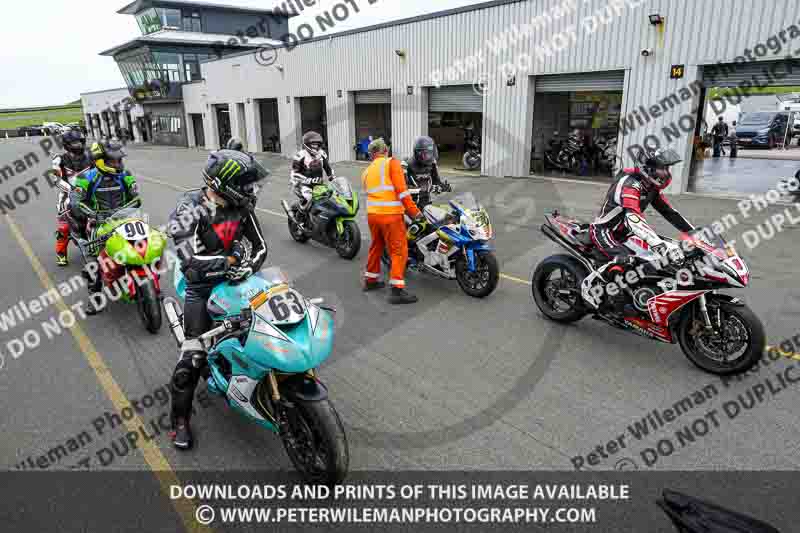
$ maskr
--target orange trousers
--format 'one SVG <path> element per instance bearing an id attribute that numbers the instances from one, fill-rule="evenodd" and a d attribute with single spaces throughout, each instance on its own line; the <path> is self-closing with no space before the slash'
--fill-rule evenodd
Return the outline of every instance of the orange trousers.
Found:
<path id="1" fill-rule="evenodd" d="M 405 222 L 402 214 L 368 214 L 368 221 L 372 239 L 369 251 L 365 279 L 366 283 L 373 283 L 381 279 L 381 259 L 384 249 L 388 249 L 391 260 L 390 286 L 400 288 L 405 288 L 404 276 L 408 259 L 408 247 Z"/>

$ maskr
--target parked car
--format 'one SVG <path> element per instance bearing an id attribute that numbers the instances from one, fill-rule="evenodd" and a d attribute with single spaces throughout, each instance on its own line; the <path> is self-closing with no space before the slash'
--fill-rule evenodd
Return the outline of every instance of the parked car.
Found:
<path id="1" fill-rule="evenodd" d="M 737 129 L 738 144 L 745 147 L 750 146 L 757 146 L 773 148 L 783 140 L 787 132 L 787 126 L 789 118 L 789 112 L 776 112 L 767 111 L 763 112 L 756 112 L 746 113 L 738 124 Z"/>
<path id="2" fill-rule="evenodd" d="M 19 137 L 30 136 L 40 136 L 44 135 L 43 126 L 24 126 L 17 129 Z"/>
<path id="3" fill-rule="evenodd" d="M 48 122 L 44 123 L 42 127 L 45 134 L 48 135 L 58 135 L 63 133 L 67 128 L 63 124 L 56 122 Z"/>

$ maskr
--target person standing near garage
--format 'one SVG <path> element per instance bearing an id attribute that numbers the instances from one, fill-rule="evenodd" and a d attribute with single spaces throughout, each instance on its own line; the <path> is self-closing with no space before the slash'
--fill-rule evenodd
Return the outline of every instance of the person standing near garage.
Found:
<path id="1" fill-rule="evenodd" d="M 714 140 L 713 149 L 713 157 L 720 157 L 720 153 L 722 149 L 723 142 L 728 134 L 728 125 L 724 121 L 724 117 L 719 115 L 718 121 L 713 127 L 711 132 Z"/>
<path id="2" fill-rule="evenodd" d="M 367 196 L 367 206 L 368 220 L 372 238 L 364 278 L 364 292 L 383 288 L 385 284 L 381 281 L 381 258 L 386 248 L 391 259 L 390 283 L 392 292 L 388 300 L 392 304 L 408 304 L 418 302 L 417 297 L 407 292 L 404 278 L 408 256 L 408 246 L 404 213 L 408 213 L 410 217 L 417 221 L 422 218 L 422 214 L 412 199 L 406 185 L 404 173 L 400 161 L 388 156 L 389 149 L 383 139 L 376 139 L 369 144 L 368 151 L 373 160 L 362 176 L 362 183 Z"/>
<path id="3" fill-rule="evenodd" d="M 738 138 L 736 129 L 737 121 L 733 121 L 731 126 L 728 132 L 728 136 L 730 144 L 730 158 L 736 158 L 738 153 Z"/>

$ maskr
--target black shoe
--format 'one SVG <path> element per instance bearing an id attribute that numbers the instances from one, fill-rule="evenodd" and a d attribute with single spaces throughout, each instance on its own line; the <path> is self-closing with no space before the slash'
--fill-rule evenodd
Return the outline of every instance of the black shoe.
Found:
<path id="1" fill-rule="evenodd" d="M 409 304 L 416 303 L 419 299 L 417 297 L 409 293 L 405 289 L 397 288 L 392 288 L 390 297 L 389 298 L 389 304 Z"/>
<path id="2" fill-rule="evenodd" d="M 381 281 L 375 282 L 365 282 L 363 289 L 364 292 L 368 292 L 385 288 L 385 282 Z"/>
<path id="3" fill-rule="evenodd" d="M 86 309 L 86 315 L 93 316 L 98 314 L 103 310 L 105 306 L 98 306 L 95 302 L 95 298 L 92 298 L 93 294 L 98 294 L 96 293 L 90 293 L 90 297 L 87 304 Z"/>
<path id="4" fill-rule="evenodd" d="M 178 418 L 174 424 L 171 434 L 174 447 L 180 450 L 188 450 L 192 448 L 193 444 L 193 436 L 188 419 L 184 418 Z"/>

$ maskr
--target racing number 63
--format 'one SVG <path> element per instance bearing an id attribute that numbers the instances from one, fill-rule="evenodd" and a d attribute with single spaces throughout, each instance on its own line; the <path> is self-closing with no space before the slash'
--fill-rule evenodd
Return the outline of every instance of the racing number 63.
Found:
<path id="1" fill-rule="evenodd" d="M 268 304 L 273 315 L 277 321 L 283 321 L 289 318 L 292 313 L 302 315 L 304 312 L 304 308 L 295 292 L 288 292 L 284 294 L 277 294 L 269 299 Z"/>

